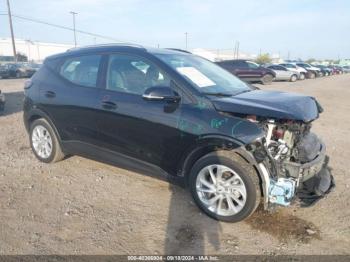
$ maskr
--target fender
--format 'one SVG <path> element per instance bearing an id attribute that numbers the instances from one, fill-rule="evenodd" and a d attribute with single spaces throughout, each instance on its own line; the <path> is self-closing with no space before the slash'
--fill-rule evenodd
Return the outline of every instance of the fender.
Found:
<path id="1" fill-rule="evenodd" d="M 29 112 L 23 114 L 25 128 L 29 134 L 30 128 L 30 122 L 31 122 L 36 119 L 43 118 L 48 122 L 53 129 L 60 142 L 61 142 L 61 137 L 55 125 L 48 114 L 46 112 L 39 108 L 34 105 Z"/>

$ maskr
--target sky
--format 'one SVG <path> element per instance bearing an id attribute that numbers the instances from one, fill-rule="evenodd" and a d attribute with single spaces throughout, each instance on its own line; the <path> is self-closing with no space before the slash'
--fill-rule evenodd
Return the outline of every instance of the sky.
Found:
<path id="1" fill-rule="evenodd" d="M 73 11 L 78 13 L 76 17 L 76 28 L 81 30 L 111 37 L 117 40 L 141 44 L 147 46 L 185 48 L 185 32 L 188 32 L 188 48 L 233 49 L 236 41 L 240 42 L 240 51 L 255 54 L 261 53 L 279 54 L 283 57 L 298 58 L 307 59 L 311 58 L 324 59 L 350 58 L 350 0 L 246 0 L 242 1 L 228 0 L 93 0 L 10 0 L 13 14 L 37 19 L 55 24 L 72 27 L 72 15 L 68 12 Z M 27 21 L 13 17 L 15 37 L 37 41 L 74 44 L 73 32 Z M 88 45 L 113 41 L 77 33 L 77 39 L 78 45 Z M 0 15 L 0 38 L 10 36 L 8 17 L 4 15 Z M 6 0 L 0 0 L 0 14 L 7 13 Z"/>

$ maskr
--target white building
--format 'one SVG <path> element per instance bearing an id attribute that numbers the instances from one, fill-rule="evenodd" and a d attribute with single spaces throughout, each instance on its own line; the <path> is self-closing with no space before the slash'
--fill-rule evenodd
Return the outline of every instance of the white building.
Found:
<path id="1" fill-rule="evenodd" d="M 225 49 L 219 49 L 215 50 L 211 49 L 196 48 L 192 50 L 192 53 L 205 58 L 213 62 L 225 60 L 240 59 L 250 60 L 254 60 L 259 56 L 256 54 L 251 54 L 243 52 L 239 52 L 238 54 L 235 54 L 233 50 Z M 278 63 L 283 62 L 283 60 L 280 56 L 279 54 L 270 54 L 271 59 L 273 64 L 274 63 Z"/>
<path id="2" fill-rule="evenodd" d="M 16 52 L 24 54 L 28 57 L 28 61 L 32 61 L 39 62 L 44 60 L 48 56 L 58 53 L 64 52 L 68 49 L 75 47 L 72 45 L 52 43 L 37 42 L 37 41 L 19 39 L 15 39 L 16 48 Z M 0 56 L 13 56 L 12 42 L 10 38 L 0 38 Z"/>
<path id="3" fill-rule="evenodd" d="M 214 62 L 217 61 L 227 60 L 236 59 L 243 59 L 252 60 L 256 59 L 257 55 L 253 54 L 243 53 L 245 52 L 239 52 L 236 56 L 233 50 L 224 49 L 226 50 L 220 49 L 215 50 L 211 49 L 196 48 L 192 50 L 192 53 L 205 58 L 209 60 Z"/>

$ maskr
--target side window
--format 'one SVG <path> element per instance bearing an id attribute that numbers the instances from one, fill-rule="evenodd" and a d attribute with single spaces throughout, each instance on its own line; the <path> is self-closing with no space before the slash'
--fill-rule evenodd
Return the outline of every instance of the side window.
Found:
<path id="1" fill-rule="evenodd" d="M 100 55 L 92 55 L 90 56 L 83 56 L 71 58 L 67 59 L 62 65 L 59 72 L 61 76 L 73 83 L 84 86 L 89 87 L 97 87 L 97 81 L 98 71 L 100 63 L 101 57 Z"/>
<path id="2" fill-rule="evenodd" d="M 114 55 L 110 55 L 108 64 L 107 79 L 107 89 L 122 92 L 134 94 L 142 95 L 147 88 L 157 86 L 170 86 L 170 79 L 156 66 L 145 60 L 141 58 L 127 55 L 116 54 Z"/>
<path id="3" fill-rule="evenodd" d="M 258 65 L 253 62 L 248 61 L 246 62 L 249 68 L 254 69 L 256 69 L 260 66 Z"/>

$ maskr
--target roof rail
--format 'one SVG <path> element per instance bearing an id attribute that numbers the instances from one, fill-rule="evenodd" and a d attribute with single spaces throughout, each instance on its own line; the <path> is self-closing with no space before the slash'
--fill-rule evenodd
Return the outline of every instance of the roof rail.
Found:
<path id="1" fill-rule="evenodd" d="M 101 47 L 118 46 L 126 46 L 140 48 L 144 48 L 143 46 L 138 44 L 132 43 L 125 43 L 122 42 L 118 43 L 112 43 L 102 44 L 94 45 L 90 45 L 75 47 L 68 49 L 67 52 L 70 51 L 84 49 L 97 47 Z"/>
<path id="2" fill-rule="evenodd" d="M 192 54 L 192 53 L 186 50 L 175 48 L 167 48 L 165 49 L 177 51 L 185 53 Z"/>

